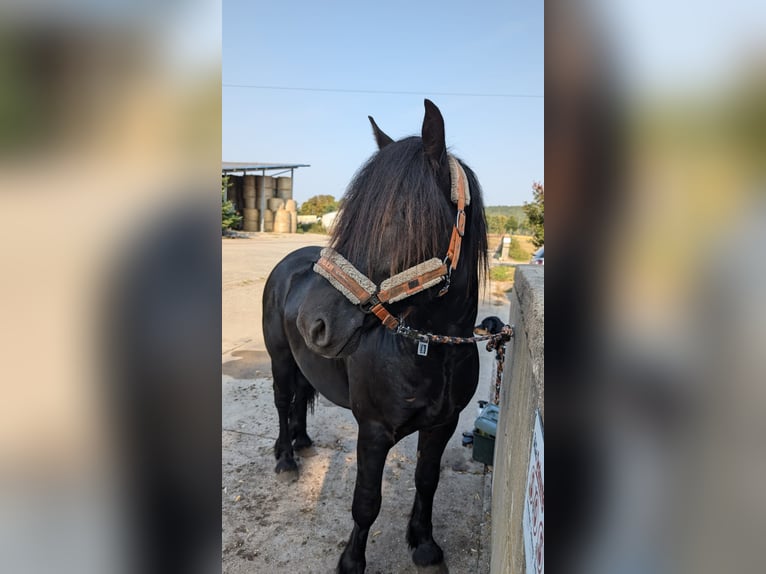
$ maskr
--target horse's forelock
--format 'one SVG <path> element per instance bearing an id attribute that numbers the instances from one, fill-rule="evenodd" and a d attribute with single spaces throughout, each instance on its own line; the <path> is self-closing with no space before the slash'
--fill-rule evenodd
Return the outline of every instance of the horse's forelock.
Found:
<path id="1" fill-rule="evenodd" d="M 375 154 L 359 170 L 349 185 L 331 237 L 330 245 L 371 277 L 375 274 L 390 276 L 434 257 L 443 258 L 446 253 L 453 219 L 453 213 L 446 192 L 440 189 L 424 156 L 422 140 L 418 137 L 411 137 L 387 146 Z M 481 208 L 481 198 L 475 207 Z"/>

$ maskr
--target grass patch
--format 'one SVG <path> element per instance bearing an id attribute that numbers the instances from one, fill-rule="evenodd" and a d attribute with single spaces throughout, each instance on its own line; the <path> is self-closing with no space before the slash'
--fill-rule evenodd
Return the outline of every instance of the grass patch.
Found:
<path id="1" fill-rule="evenodd" d="M 489 276 L 491 281 L 513 281 L 516 268 L 511 266 L 495 266 L 490 268 L 490 272 Z"/>
<path id="2" fill-rule="evenodd" d="M 509 253 L 510 258 L 519 261 L 527 261 L 531 258 L 532 252 L 529 251 L 526 245 L 522 245 L 522 243 L 518 237 L 512 237 Z"/>

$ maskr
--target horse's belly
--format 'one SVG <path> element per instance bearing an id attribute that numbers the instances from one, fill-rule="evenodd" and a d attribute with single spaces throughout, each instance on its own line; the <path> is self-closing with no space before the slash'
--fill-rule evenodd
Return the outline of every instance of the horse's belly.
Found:
<path id="1" fill-rule="evenodd" d="M 293 348 L 293 355 L 301 371 L 312 386 L 327 399 L 340 406 L 350 409 L 349 388 L 347 373 L 344 362 L 339 359 L 327 359 L 313 353 L 302 345 L 302 348 Z"/>

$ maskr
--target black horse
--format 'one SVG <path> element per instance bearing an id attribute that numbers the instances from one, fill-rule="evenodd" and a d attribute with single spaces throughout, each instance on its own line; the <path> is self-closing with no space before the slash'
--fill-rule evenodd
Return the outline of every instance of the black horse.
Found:
<path id="1" fill-rule="evenodd" d="M 438 481 L 442 454 L 457 425 L 459 414 L 472 397 L 477 386 L 479 363 L 475 345 L 423 345 L 401 335 L 405 320 L 409 328 L 441 335 L 471 337 L 477 312 L 479 286 L 486 272 L 486 228 L 480 187 L 472 171 L 447 153 L 442 115 L 433 103 L 426 99 L 422 134 L 394 142 L 369 117 L 379 149 L 357 173 L 348 188 L 330 242 L 330 250 L 307 246 L 290 254 L 275 267 L 266 284 L 263 301 L 263 336 L 272 361 L 275 401 L 279 416 L 279 436 L 275 444 L 276 472 L 297 473 L 294 451 L 313 444 L 306 431 L 306 413 L 316 390 L 334 403 L 351 409 L 358 424 L 358 463 L 352 510 L 354 528 L 337 567 L 340 573 L 364 573 L 367 536 L 380 508 L 382 475 L 388 450 L 402 438 L 418 430 L 418 459 L 415 477 L 416 493 L 407 533 L 415 564 L 422 566 L 442 563 L 444 554 L 432 536 L 432 504 Z M 457 185 L 465 185 L 465 202 L 454 195 Z M 388 279 L 394 289 L 376 289 Z"/>

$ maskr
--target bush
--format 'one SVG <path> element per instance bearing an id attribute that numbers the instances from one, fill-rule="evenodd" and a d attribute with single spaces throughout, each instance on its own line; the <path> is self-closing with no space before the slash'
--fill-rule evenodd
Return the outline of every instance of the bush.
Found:
<path id="1" fill-rule="evenodd" d="M 237 212 L 232 202 L 226 199 L 226 192 L 229 185 L 229 177 L 225 175 L 222 179 L 222 193 L 221 197 L 222 201 L 222 233 L 229 229 L 238 228 L 240 225 L 243 217 Z"/>
<path id="2" fill-rule="evenodd" d="M 302 215 L 315 215 L 320 216 L 337 210 L 339 206 L 339 202 L 331 195 L 318 195 L 310 198 L 300 205 L 299 214 Z"/>
<path id="3" fill-rule="evenodd" d="M 540 183 L 536 182 L 532 184 L 534 200 L 532 203 L 524 203 L 524 210 L 530 225 L 533 231 L 533 243 L 536 247 L 540 247 L 544 245 L 544 186 Z"/>
<path id="4" fill-rule="evenodd" d="M 230 200 L 222 200 L 222 233 L 228 229 L 240 228 L 239 227 L 242 221 L 242 216 L 236 211 L 234 206 Z"/>

